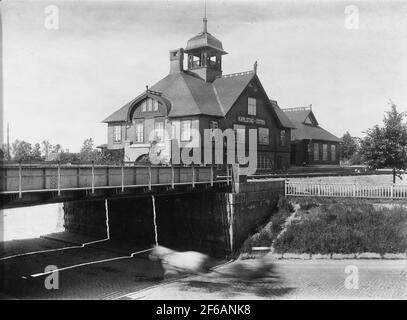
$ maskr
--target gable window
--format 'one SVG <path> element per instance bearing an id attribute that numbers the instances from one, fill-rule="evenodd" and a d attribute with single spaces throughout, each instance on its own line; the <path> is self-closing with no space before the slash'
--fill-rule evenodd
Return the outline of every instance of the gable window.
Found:
<path id="1" fill-rule="evenodd" d="M 322 159 L 323 161 L 327 161 L 328 159 L 328 146 L 327 144 L 323 144 L 322 149 L 323 149 L 322 152 L 323 152 Z"/>
<path id="2" fill-rule="evenodd" d="M 144 100 L 141 104 L 141 106 L 142 112 L 146 112 L 147 111 L 146 108 L 146 100 Z"/>
<path id="3" fill-rule="evenodd" d="M 191 139 L 192 134 L 191 130 L 192 128 L 192 121 L 190 120 L 182 120 L 181 123 L 181 141 L 190 141 Z"/>
<path id="4" fill-rule="evenodd" d="M 142 121 L 137 121 L 135 124 L 135 142 L 140 143 L 144 142 L 144 122 Z"/>
<path id="5" fill-rule="evenodd" d="M 284 146 L 282 147 L 286 146 L 286 132 L 285 130 L 281 130 L 280 133 L 280 146 Z"/>
<path id="6" fill-rule="evenodd" d="M 120 125 L 117 125 L 113 127 L 113 142 L 116 143 L 121 143 L 122 139 L 122 129 Z"/>
<path id="7" fill-rule="evenodd" d="M 258 130 L 259 138 L 258 136 L 259 142 L 259 144 L 266 145 L 270 144 L 269 143 L 269 129 L 267 128 L 259 128 Z"/>
<path id="8" fill-rule="evenodd" d="M 318 143 L 314 143 L 313 145 L 314 149 L 314 160 L 319 160 L 319 145 Z"/>
<path id="9" fill-rule="evenodd" d="M 336 145 L 331 145 L 331 159 L 332 161 L 336 161 Z"/>
<path id="10" fill-rule="evenodd" d="M 161 120 L 156 120 L 154 124 L 154 128 L 155 132 L 154 135 L 154 139 L 157 141 L 162 141 L 164 138 L 164 122 Z"/>
<path id="11" fill-rule="evenodd" d="M 158 108 L 159 104 L 157 100 L 153 100 L 153 111 L 158 111 Z"/>
<path id="12" fill-rule="evenodd" d="M 245 127 L 244 125 L 236 124 L 235 123 L 234 128 L 236 136 L 236 142 L 239 143 L 245 143 Z"/>
<path id="13" fill-rule="evenodd" d="M 248 115 L 252 115 L 255 116 L 256 114 L 256 99 L 254 98 L 249 97 L 248 100 Z"/>
<path id="14" fill-rule="evenodd" d="M 149 97 L 146 101 L 147 105 L 147 111 L 149 112 L 153 111 L 153 102 L 152 104 L 153 100 L 150 98 Z"/>

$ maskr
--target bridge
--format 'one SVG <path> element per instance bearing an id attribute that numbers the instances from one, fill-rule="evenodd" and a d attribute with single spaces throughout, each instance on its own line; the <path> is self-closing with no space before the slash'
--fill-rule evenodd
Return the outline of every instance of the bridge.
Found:
<path id="1" fill-rule="evenodd" d="M 78 164 L 21 164 L 5 164 L 0 168 L 1 194 L 1 208 L 8 208 L 41 204 L 79 200 L 145 196 L 149 194 L 168 194 L 200 192 L 211 189 L 226 190 L 230 187 L 232 180 L 231 168 L 228 166 L 221 177 L 214 166 L 161 166 L 128 164 L 112 165 Z"/>

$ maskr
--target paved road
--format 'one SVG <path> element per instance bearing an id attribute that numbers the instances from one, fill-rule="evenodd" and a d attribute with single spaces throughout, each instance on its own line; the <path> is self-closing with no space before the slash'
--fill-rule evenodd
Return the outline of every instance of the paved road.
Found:
<path id="1" fill-rule="evenodd" d="M 247 266 L 242 270 L 250 270 L 258 263 L 255 259 L 231 264 L 216 270 L 218 273 L 214 273 L 204 276 L 189 277 L 172 283 L 145 290 L 122 297 L 126 299 L 241 299 L 247 300 L 252 299 L 407 299 L 407 261 L 369 260 L 324 260 L 318 261 L 282 260 L 274 262 L 274 274 L 279 276 L 279 280 L 263 277 L 244 281 L 241 276 L 235 277 L 226 276 L 219 274 L 236 274 L 236 264 L 242 263 Z M 359 282 L 350 282 L 358 285 L 358 289 L 346 289 L 344 280 L 349 276 L 354 277 L 358 270 Z M 345 273 L 345 267 L 350 266 L 351 273 Z"/>
<path id="2" fill-rule="evenodd" d="M 47 275 L 31 279 L 30 275 L 43 272 L 46 266 L 55 265 L 60 268 L 93 261 L 120 257 L 121 254 L 95 247 L 84 248 L 44 253 L 0 261 L 3 272 L 4 285 L 0 297 L 27 299 L 112 299 L 121 297 L 125 299 L 302 299 L 306 298 L 325 299 L 358 299 L 362 298 L 375 299 L 407 299 L 407 260 L 333 260 L 310 261 L 290 260 L 268 261 L 264 263 L 260 260 L 245 260 L 228 264 L 205 276 L 191 276 L 164 281 L 162 277 L 162 268 L 158 263 L 149 261 L 146 253 L 130 259 L 124 259 L 84 266 L 59 272 L 59 290 L 47 290 L 44 285 Z M 61 242 L 44 239 L 32 239 L 7 242 L 1 257 L 14 253 L 63 247 Z M 345 289 L 345 278 L 351 274 L 345 274 L 345 268 L 350 265 L 357 267 L 359 278 L 359 289 Z"/>
<path id="3" fill-rule="evenodd" d="M 0 265 L 3 269 L 3 285 L 0 289 L 3 298 L 34 299 L 112 299 L 137 290 L 162 282 L 162 270 L 160 264 L 147 260 L 147 254 L 142 254 L 132 259 L 123 259 L 90 265 L 59 272 L 59 290 L 47 290 L 44 284 L 48 275 L 33 278 L 29 275 L 43 272 L 47 266 L 54 265 L 60 268 L 88 262 L 119 257 L 124 255 L 93 247 L 86 247 L 53 252 L 43 253 L 0 261 Z M 2 256 L 7 256 L 13 253 L 25 252 L 71 246 L 60 242 L 44 239 L 32 239 L 8 242 Z"/>

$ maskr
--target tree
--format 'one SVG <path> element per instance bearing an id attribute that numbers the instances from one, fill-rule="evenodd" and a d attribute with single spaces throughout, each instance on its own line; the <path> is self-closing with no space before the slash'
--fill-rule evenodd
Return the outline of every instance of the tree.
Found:
<path id="1" fill-rule="evenodd" d="M 45 160 L 48 160 L 53 147 L 51 143 L 47 140 L 43 140 L 45 141 L 42 141 L 42 153 L 44 157 Z"/>
<path id="2" fill-rule="evenodd" d="M 12 148 L 13 160 L 16 161 L 27 161 L 31 160 L 32 152 L 32 148 L 31 144 L 25 141 L 17 140 L 15 140 L 12 144 Z"/>
<path id="3" fill-rule="evenodd" d="M 348 160 L 352 158 L 358 150 L 359 149 L 358 138 L 354 137 L 352 137 L 348 131 L 343 135 L 342 140 L 342 148 L 341 146 L 342 154 L 343 158 Z"/>
<path id="4" fill-rule="evenodd" d="M 79 157 L 80 161 L 87 161 L 85 162 L 94 161 L 100 161 L 102 156 L 99 150 L 94 149 L 94 143 L 92 138 L 87 138 L 84 142 L 79 154 Z"/>
<path id="5" fill-rule="evenodd" d="M 367 131 L 367 136 L 361 141 L 361 152 L 362 158 L 370 168 L 374 169 L 385 168 L 393 168 L 393 184 L 396 180 L 396 176 L 401 179 L 401 170 L 405 170 L 407 167 L 407 123 L 404 122 L 405 113 L 399 113 L 395 104 L 391 102 L 391 110 L 385 113 L 383 123 L 383 127 L 375 126 Z"/>
<path id="6" fill-rule="evenodd" d="M 39 143 L 36 143 L 33 148 L 31 154 L 31 159 L 34 160 L 43 160 L 41 153 L 41 147 Z"/>

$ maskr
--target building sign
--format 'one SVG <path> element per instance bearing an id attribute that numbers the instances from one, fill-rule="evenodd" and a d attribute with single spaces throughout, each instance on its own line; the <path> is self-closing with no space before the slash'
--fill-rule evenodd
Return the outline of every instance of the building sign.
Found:
<path id="1" fill-rule="evenodd" d="M 239 122 L 251 124 L 260 125 L 265 126 L 266 125 L 266 121 L 263 119 L 251 117 L 243 116 L 237 116 L 237 121 Z"/>

